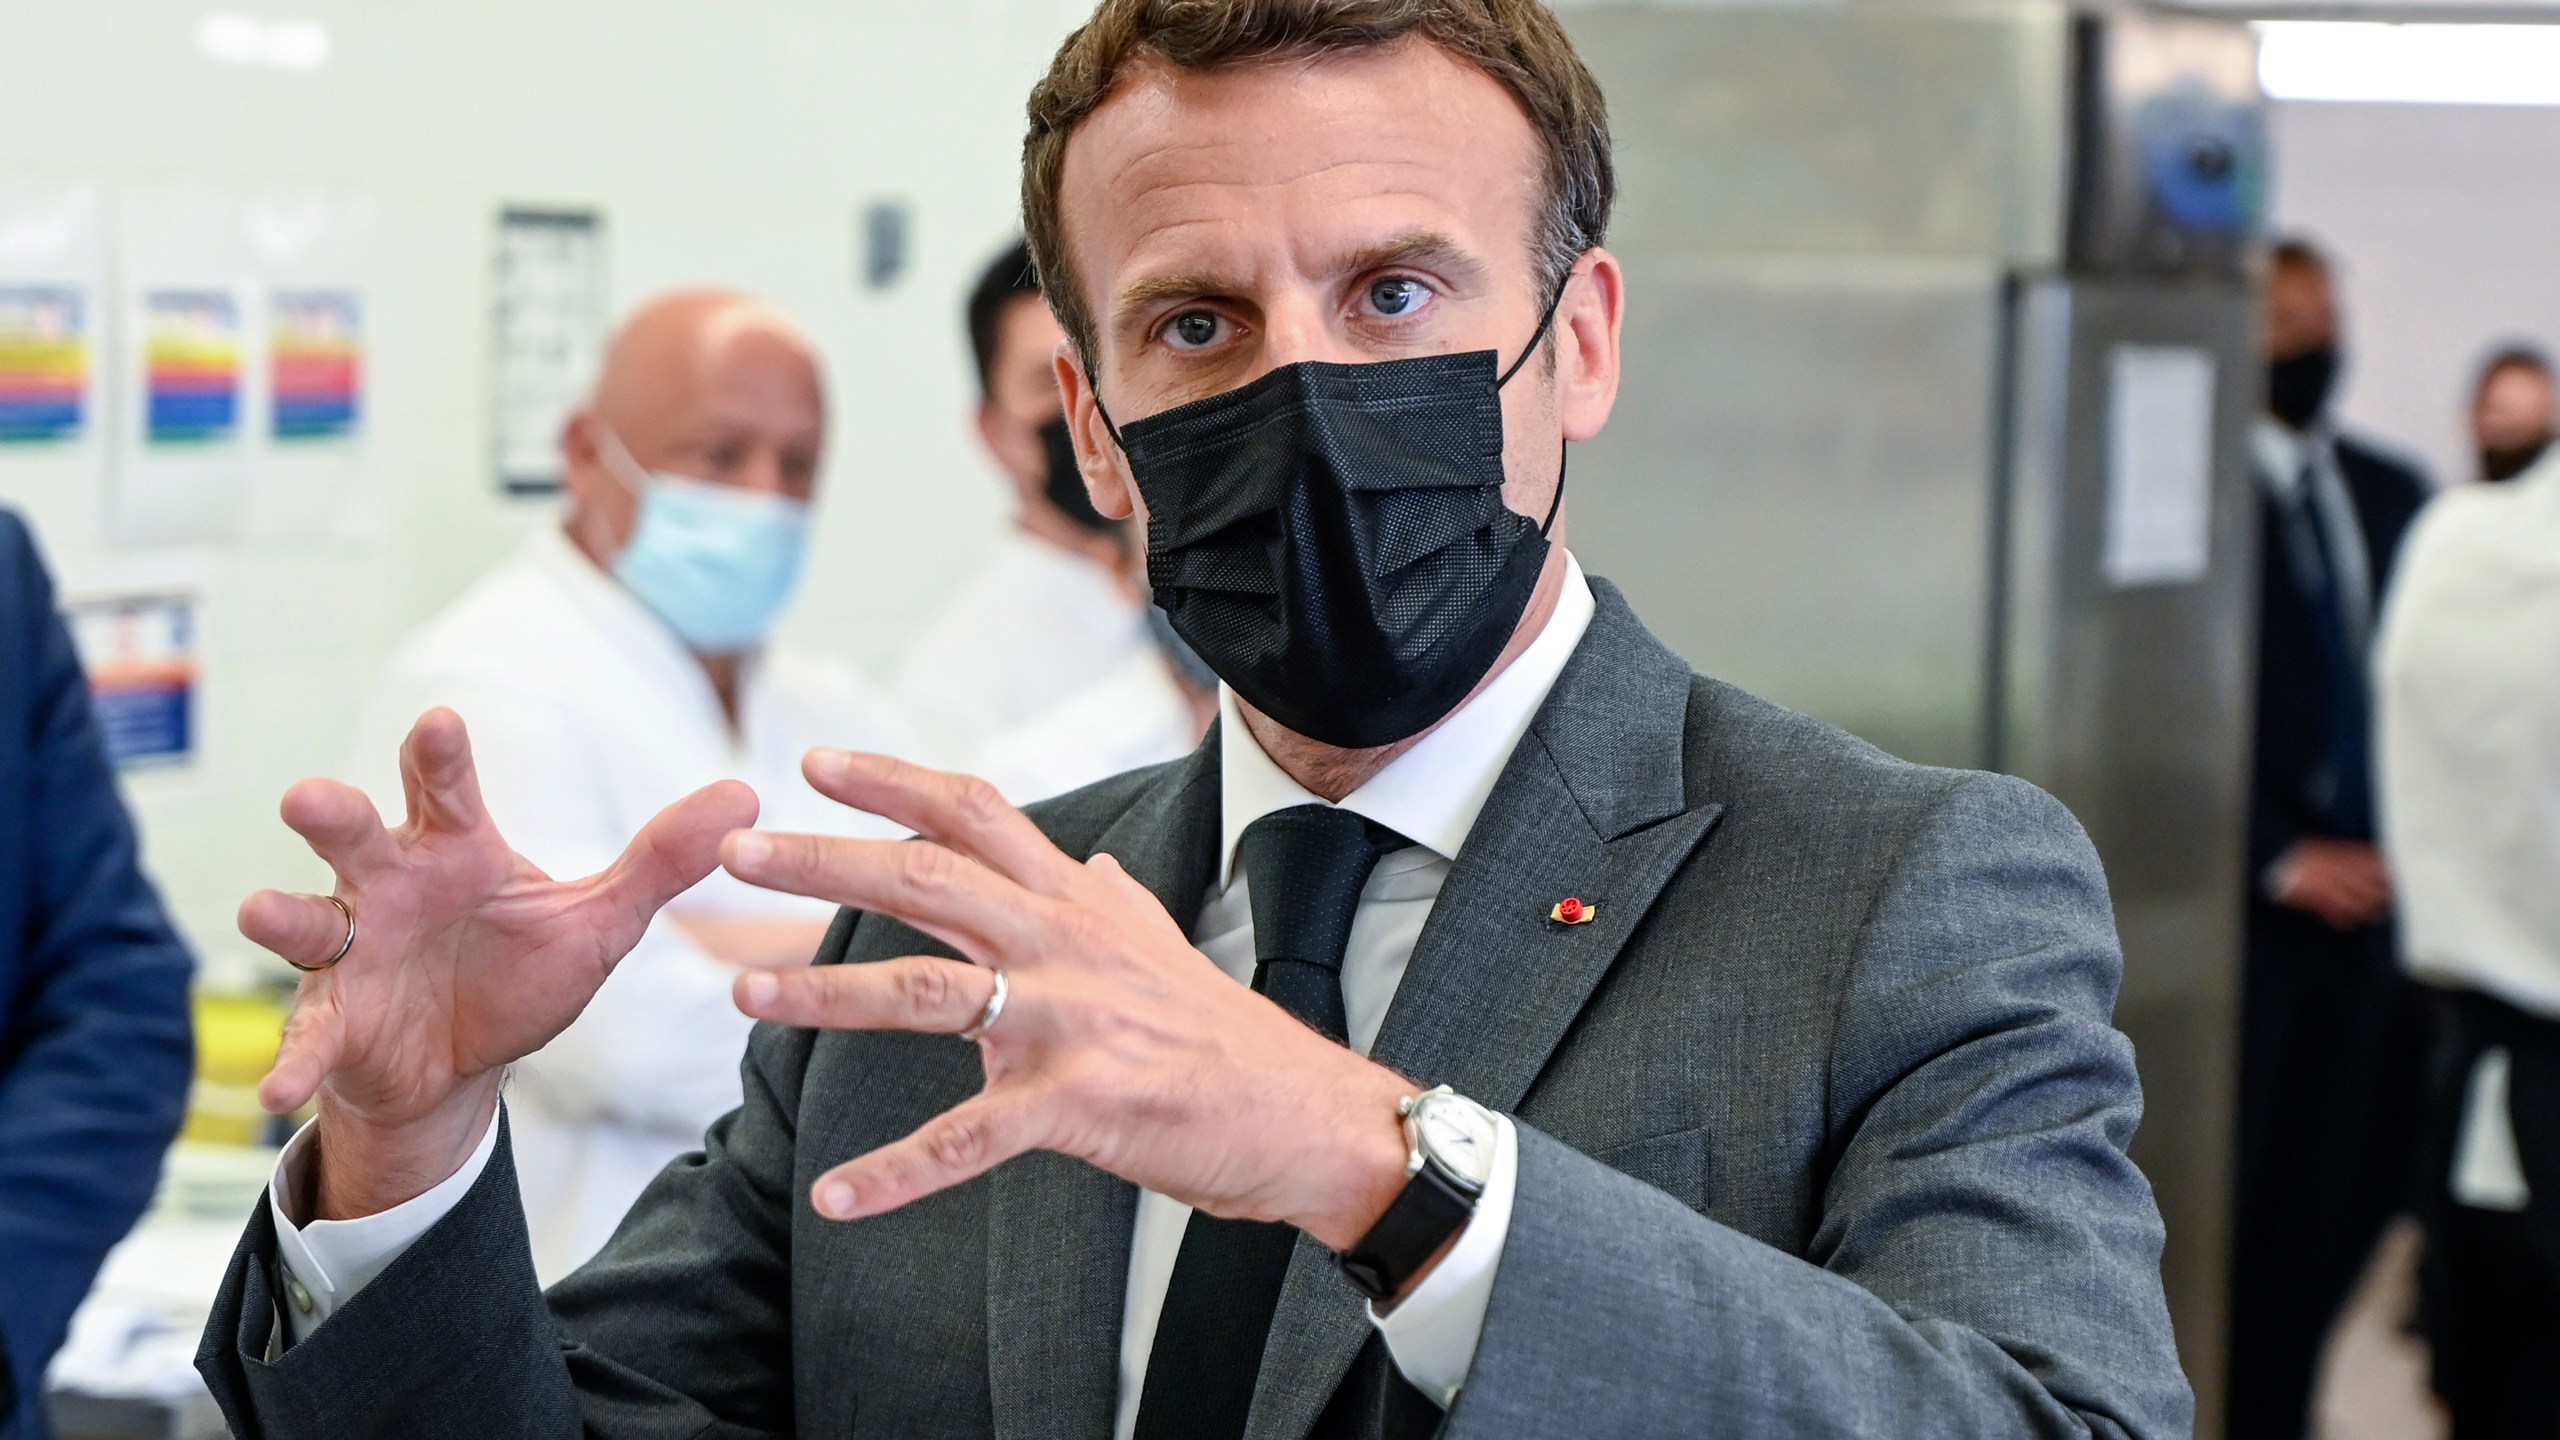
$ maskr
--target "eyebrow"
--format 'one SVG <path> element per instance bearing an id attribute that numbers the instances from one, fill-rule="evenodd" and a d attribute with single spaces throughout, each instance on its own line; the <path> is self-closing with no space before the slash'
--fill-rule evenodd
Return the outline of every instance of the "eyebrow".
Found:
<path id="1" fill-rule="evenodd" d="M 1452 238 L 1436 231 L 1416 230 L 1356 248 L 1334 258 L 1325 268 L 1336 274 L 1354 274 L 1402 265 L 1423 266 L 1450 272 L 1462 279 L 1479 279 L 1485 268 L 1482 262 Z M 1137 282 L 1123 292 L 1114 306 L 1114 323 L 1125 326 L 1145 310 L 1166 300 L 1228 298 L 1246 288 L 1233 277 L 1205 269 L 1151 277 Z"/>

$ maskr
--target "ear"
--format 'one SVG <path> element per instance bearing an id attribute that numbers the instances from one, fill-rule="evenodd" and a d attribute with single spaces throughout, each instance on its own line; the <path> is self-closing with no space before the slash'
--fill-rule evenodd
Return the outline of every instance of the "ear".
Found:
<path id="1" fill-rule="evenodd" d="M 1613 410 L 1621 376 L 1624 279 L 1620 264 L 1606 249 L 1594 247 L 1576 262 L 1556 316 L 1557 348 L 1557 405 L 1563 437 L 1576 443 L 1594 438 L 1602 431 Z"/>
<path id="2" fill-rule="evenodd" d="M 1061 342 L 1055 354 L 1054 367 L 1080 469 L 1096 510 L 1108 519 L 1127 520 L 1139 514 L 1137 492 L 1126 465 L 1126 458 L 1105 426 L 1096 393 L 1071 340 Z"/>
<path id="3" fill-rule="evenodd" d="M 564 490 L 571 506 L 567 529 L 576 541 L 599 565 L 608 567 L 628 541 L 636 525 L 638 501 L 605 466 L 598 449 L 596 421 L 590 408 L 582 407 L 572 413 L 563 426 L 560 442 Z"/>
<path id="4" fill-rule="evenodd" d="M 561 451 L 564 488 L 582 510 L 595 504 L 600 485 L 618 490 L 621 486 L 605 469 L 599 452 L 595 416 L 590 408 L 582 406 L 572 412 L 563 423 L 559 444 Z"/>

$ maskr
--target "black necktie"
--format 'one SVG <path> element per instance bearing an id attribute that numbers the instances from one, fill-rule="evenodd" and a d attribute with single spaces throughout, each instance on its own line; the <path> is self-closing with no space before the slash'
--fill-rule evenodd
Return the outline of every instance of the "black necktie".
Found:
<path id="1" fill-rule="evenodd" d="M 2318 656 L 2327 692 L 2328 752 L 2326 756 L 2327 808 L 2338 833 L 2348 838 L 2368 839 L 2372 832 L 2369 699 L 2363 663 L 2348 621 L 2346 579 L 2317 502 L 2318 474 L 2306 474 L 2300 496 L 2286 517 L 2298 537 L 2295 550 L 2314 572 L 2301 578 L 2313 611 Z"/>
<path id="2" fill-rule="evenodd" d="M 1230 1220 L 1195 1212 L 1188 1222 L 1155 1332 L 1135 1429 L 1136 1440 L 1221 1440 L 1242 1435 L 1264 1349 L 1298 1231 L 1284 1224 Z M 1308 804 L 1264 815 L 1245 830 L 1238 848 L 1248 879 L 1257 955 L 1253 988 L 1338 1041 L 1348 1034 L 1339 973 L 1360 893 L 1379 858 L 1411 842 L 1349 811 Z"/>

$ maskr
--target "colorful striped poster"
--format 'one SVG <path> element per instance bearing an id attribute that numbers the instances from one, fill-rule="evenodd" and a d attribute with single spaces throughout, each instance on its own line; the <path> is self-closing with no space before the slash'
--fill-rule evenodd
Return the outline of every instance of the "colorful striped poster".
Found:
<path id="1" fill-rule="evenodd" d="M 363 358 L 360 301 L 354 293 L 336 290 L 275 291 L 271 303 L 272 435 L 278 442 L 344 439 L 354 435 L 359 421 Z"/>
<path id="2" fill-rule="evenodd" d="M 89 377 L 88 310 L 84 294 L 74 287 L 0 287 L 0 445 L 63 443 L 78 439 L 84 426 Z"/>
<path id="3" fill-rule="evenodd" d="M 145 436 L 153 445 L 197 445 L 230 441 L 238 432 L 242 362 L 239 307 L 232 293 L 216 290 L 150 291 L 144 298 Z"/>
<path id="4" fill-rule="evenodd" d="M 71 602 L 65 610 L 91 689 L 93 711 L 110 758 L 121 766 L 167 764 L 189 760 L 195 751 L 194 700 L 199 671 L 195 600 L 187 595 L 134 595 Z"/>

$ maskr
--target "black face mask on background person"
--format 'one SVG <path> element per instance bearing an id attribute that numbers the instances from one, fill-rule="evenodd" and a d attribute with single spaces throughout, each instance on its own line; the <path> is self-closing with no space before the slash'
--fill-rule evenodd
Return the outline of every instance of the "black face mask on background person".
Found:
<path id="1" fill-rule="evenodd" d="M 1043 494 L 1050 505 L 1078 527 L 1098 533 L 1110 532 L 1120 523 L 1101 514 L 1094 506 L 1076 460 L 1069 428 L 1062 414 L 1041 427 L 1039 433 L 1044 448 L 1047 466 Z"/>
<path id="2" fill-rule="evenodd" d="M 2268 367 L 2266 400 L 2269 413 L 2293 430 L 2306 430 L 2324 412 L 2342 368 L 2341 351 L 2333 344 L 2273 360 Z"/>
<path id="3" fill-rule="evenodd" d="M 1291 732 L 1353 750 L 1385 746 L 1423 731 L 1450 713 L 1489 672 L 1511 639 L 1543 569 L 1564 479 L 1541 525 L 1504 506 L 1502 389 L 1539 348 L 1551 326 L 1561 289 L 1519 359 L 1497 376 L 1498 351 L 1481 351 L 1366 364 L 1302 362 L 1282 367 L 1243 387 L 1118 427 L 1102 414 L 1149 508 L 1148 570 L 1156 601 L 1174 629 L 1239 696 Z"/>
<path id="4" fill-rule="evenodd" d="M 2484 481 L 2494 483 L 2509 481 L 2532 469 L 2554 443 L 2550 436 L 2526 444 L 2503 447 L 2487 447 L 2480 451 L 2481 474 Z"/>

